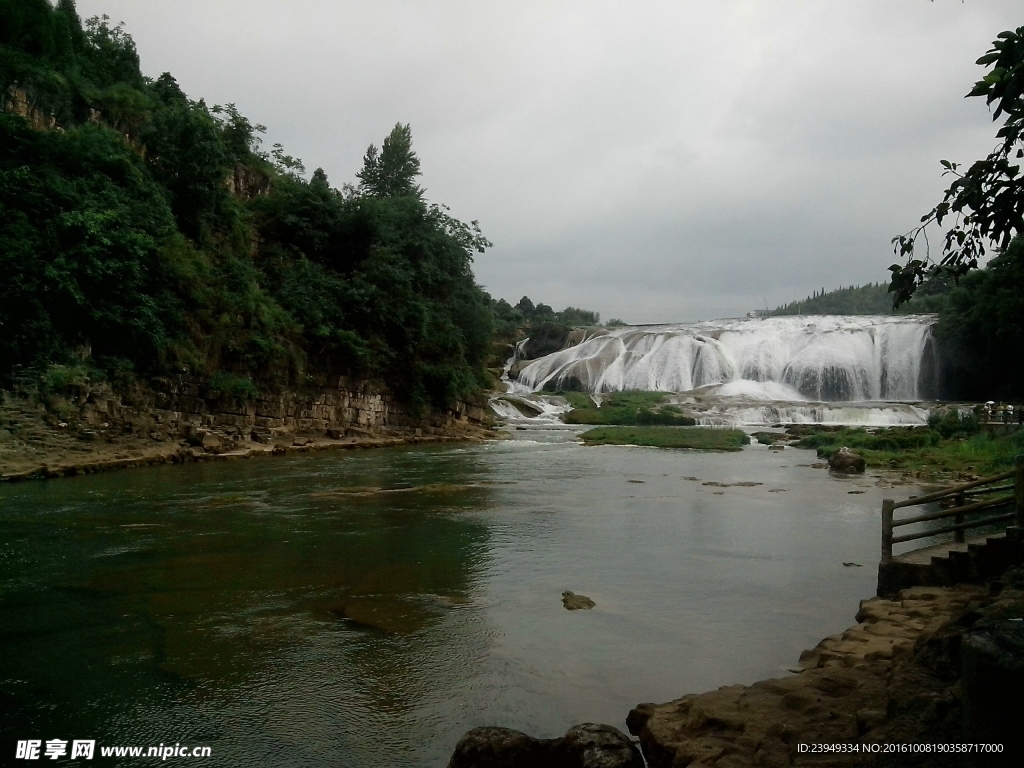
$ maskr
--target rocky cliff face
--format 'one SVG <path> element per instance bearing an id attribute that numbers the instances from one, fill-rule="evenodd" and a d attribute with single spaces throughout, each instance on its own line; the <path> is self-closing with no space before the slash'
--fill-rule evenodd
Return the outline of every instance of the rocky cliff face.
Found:
<path id="1" fill-rule="evenodd" d="M 52 130 L 58 127 L 56 119 L 52 116 L 45 113 L 36 107 L 25 90 L 12 85 L 3 95 L 2 102 L 2 110 L 24 117 L 34 130 Z"/>
<path id="2" fill-rule="evenodd" d="M 0 394 L 0 479 L 69 475 L 145 464 L 334 447 L 371 447 L 432 440 L 477 439 L 490 436 L 484 404 L 460 402 L 450 409 L 412 413 L 384 389 L 369 382 L 346 379 L 312 381 L 302 388 L 285 390 L 257 390 L 253 396 L 241 400 L 212 393 L 204 382 L 188 375 L 136 385 L 126 392 L 115 392 L 107 382 L 78 384 L 57 394 L 28 391 Z"/>
<path id="3" fill-rule="evenodd" d="M 148 430 L 147 434 L 155 440 L 186 438 L 194 431 L 201 429 L 218 433 L 231 442 L 267 442 L 294 435 L 385 434 L 416 430 L 429 435 L 467 424 L 482 425 L 486 417 L 482 404 L 459 403 L 451 410 L 429 411 L 414 416 L 384 389 L 366 382 L 341 377 L 335 380 L 314 382 L 301 389 L 259 392 L 250 399 L 242 400 L 209 394 L 195 377 L 181 376 L 173 379 L 156 379 L 150 384 L 137 386 L 127 396 L 114 393 L 108 385 L 80 389 L 67 399 L 72 410 L 67 422 L 76 421 L 84 428 Z"/>

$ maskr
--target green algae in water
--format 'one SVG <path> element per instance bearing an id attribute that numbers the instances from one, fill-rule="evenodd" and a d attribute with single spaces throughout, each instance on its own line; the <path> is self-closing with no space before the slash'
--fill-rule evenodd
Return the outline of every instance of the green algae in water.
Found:
<path id="1" fill-rule="evenodd" d="M 622 426 L 624 427 L 598 427 L 582 433 L 581 437 L 587 445 L 626 445 L 718 451 L 739 451 L 750 442 L 749 437 L 742 430 L 689 427 Z"/>

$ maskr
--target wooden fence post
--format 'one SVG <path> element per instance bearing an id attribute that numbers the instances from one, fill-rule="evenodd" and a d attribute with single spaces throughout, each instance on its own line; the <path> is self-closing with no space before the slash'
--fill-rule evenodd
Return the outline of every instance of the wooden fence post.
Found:
<path id="1" fill-rule="evenodd" d="M 964 506 L 966 502 L 965 492 L 962 491 L 955 496 L 955 506 L 960 507 Z M 963 543 L 965 540 L 965 529 L 959 529 L 954 532 L 954 541 L 958 543 Z M 964 523 L 964 513 L 961 512 L 954 515 L 954 523 L 958 525 Z"/>
<path id="2" fill-rule="evenodd" d="M 884 499 L 882 505 L 882 528 L 881 551 L 882 562 L 889 562 L 892 557 L 892 552 L 894 500 L 890 499 Z"/>
<path id="3" fill-rule="evenodd" d="M 1024 455 L 1017 455 L 1015 459 L 1014 490 L 1016 521 L 1016 525 L 1024 528 Z"/>

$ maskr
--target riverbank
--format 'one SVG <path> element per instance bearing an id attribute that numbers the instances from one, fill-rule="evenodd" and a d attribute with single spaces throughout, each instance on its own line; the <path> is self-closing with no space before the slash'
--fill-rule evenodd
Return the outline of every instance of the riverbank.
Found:
<path id="1" fill-rule="evenodd" d="M 359 383 L 338 382 L 296 392 L 265 394 L 249 403 L 236 403 L 206 396 L 190 380 L 183 379 L 137 387 L 130 393 L 115 393 L 107 383 L 89 383 L 62 393 L 0 392 L 0 482 L 90 474 L 148 465 L 250 458 L 321 450 L 374 448 L 400 445 L 489 439 L 499 436 L 491 430 L 480 405 L 460 403 L 454 410 L 441 413 L 428 411 L 415 418 L 385 394 Z"/>
<path id="2" fill-rule="evenodd" d="M 186 443 L 154 447 L 142 440 L 115 441 L 108 445 L 84 450 L 75 446 L 54 450 L 33 451 L 31 455 L 20 458 L 5 456 L 0 461 L 0 482 L 75 476 L 153 465 L 255 458 L 327 450 L 352 450 L 435 443 L 474 442 L 497 437 L 491 430 L 465 426 L 462 431 L 453 434 L 427 435 L 420 430 L 411 430 L 409 434 L 385 435 L 361 435 L 335 439 L 298 436 L 289 441 L 278 441 L 271 445 L 251 444 L 247 447 L 216 451 Z"/>
<path id="3" fill-rule="evenodd" d="M 976 764 L 1012 764 L 1020 735 L 1001 730 L 1003 719 L 990 713 L 1003 703 L 1004 687 L 1014 685 L 1013 667 L 1021 664 L 1000 647 L 993 655 L 991 646 L 1019 640 L 1019 623 L 1024 613 L 1024 572 L 1016 570 L 988 590 L 980 586 L 917 587 L 901 591 L 895 600 L 875 598 L 861 602 L 856 625 L 804 652 L 793 676 L 760 681 L 750 686 L 726 686 L 711 692 L 688 696 L 663 704 L 642 704 L 629 713 L 628 726 L 640 741 L 650 768 L 674 766 L 722 766 L 855 765 L 859 764 L 952 766 L 964 764 L 964 755 L 934 752 L 886 754 L 886 745 L 990 741 L 1004 744 L 1004 753 L 993 762 L 982 756 Z M 812 753 L 799 745 L 847 745 L 841 752 Z M 1001 650 L 1006 668 L 1001 676 L 989 670 L 979 676 L 979 668 L 999 664 Z"/>
<path id="4" fill-rule="evenodd" d="M 627 716 L 627 727 L 639 741 L 648 768 L 769 768 L 800 765 L 945 766 L 1017 764 L 1024 741 L 1017 726 L 1024 609 L 1024 570 L 1017 569 L 990 586 L 915 587 L 901 591 L 895 599 L 873 598 L 861 602 L 856 624 L 803 653 L 791 676 L 763 680 L 748 686 L 733 685 L 659 704 L 639 704 Z M 520 752 L 562 749 L 561 740 L 537 740 L 509 729 L 483 728 L 468 733 L 460 742 L 449 765 L 525 766 Z M 619 737 L 592 744 L 591 765 L 633 766 Z M 1000 753 L 969 755 L 934 745 L 969 743 L 1001 744 Z M 466 754 L 487 754 L 489 762 L 466 763 Z M 609 726 L 600 726 L 614 735 L 619 732 Z"/>
<path id="5" fill-rule="evenodd" d="M 790 425 L 783 436 L 774 432 L 754 433 L 754 437 L 766 444 L 781 440 L 796 447 L 816 450 L 819 457 L 828 458 L 843 446 L 849 447 L 864 458 L 869 468 L 910 473 L 919 478 L 941 481 L 963 481 L 1000 472 L 1012 467 L 1016 456 L 1024 451 L 1024 432 L 1016 424 L 980 424 L 974 419 L 959 420 L 948 417 L 944 419 L 936 419 L 927 427 L 862 428 L 816 425 Z"/>

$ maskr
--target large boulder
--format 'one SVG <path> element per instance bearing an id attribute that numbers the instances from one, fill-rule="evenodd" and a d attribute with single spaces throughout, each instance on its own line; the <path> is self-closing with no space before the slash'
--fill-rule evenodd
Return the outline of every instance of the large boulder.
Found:
<path id="1" fill-rule="evenodd" d="M 532 737 L 522 732 L 507 728 L 486 726 L 473 729 L 468 732 L 460 739 L 448 764 L 448 768 L 528 768 L 539 764 L 544 750 L 544 741 Z"/>
<path id="2" fill-rule="evenodd" d="M 519 731 L 498 727 L 479 727 L 468 732 L 459 740 L 447 768 L 643 768 L 644 764 L 638 749 L 624 733 L 609 725 L 586 723 L 574 726 L 563 737 L 552 739 L 537 739 Z"/>
<path id="3" fill-rule="evenodd" d="M 583 595 L 578 595 L 569 590 L 562 593 L 562 599 L 564 607 L 568 610 L 592 609 L 597 604 L 590 598 Z"/>
<path id="4" fill-rule="evenodd" d="M 612 726 L 600 724 L 585 723 L 574 726 L 566 733 L 557 749 L 563 757 L 563 762 L 558 764 L 577 768 L 642 768 L 644 763 L 638 749 L 626 735 Z"/>
<path id="5" fill-rule="evenodd" d="M 828 459 L 828 463 L 831 469 L 836 472 L 847 473 L 863 473 L 867 464 L 863 457 L 844 446 L 839 449 L 833 456 Z"/>

